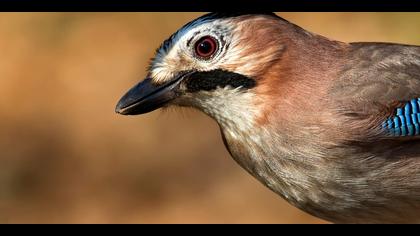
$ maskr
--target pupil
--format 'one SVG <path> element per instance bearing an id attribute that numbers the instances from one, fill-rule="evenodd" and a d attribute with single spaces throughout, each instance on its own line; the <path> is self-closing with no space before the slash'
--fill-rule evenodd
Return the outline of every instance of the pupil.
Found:
<path id="1" fill-rule="evenodd" d="M 202 52 L 200 53 L 206 54 L 210 53 L 212 49 L 212 45 L 207 41 L 202 42 L 199 46 L 199 50 Z"/>

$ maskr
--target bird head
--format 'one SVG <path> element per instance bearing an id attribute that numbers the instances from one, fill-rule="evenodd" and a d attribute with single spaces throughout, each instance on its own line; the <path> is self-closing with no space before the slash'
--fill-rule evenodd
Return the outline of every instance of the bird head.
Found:
<path id="1" fill-rule="evenodd" d="M 261 101 L 258 87 L 264 84 L 264 76 L 279 58 L 284 48 L 280 41 L 282 37 L 277 37 L 281 22 L 287 22 L 273 13 L 249 14 L 230 14 L 210 13 L 194 20 L 185 25 L 161 44 L 151 62 L 148 73 L 146 78 L 127 92 L 121 99 L 117 105 L 116 112 L 125 115 L 134 115 L 146 113 L 165 106 L 173 105 L 194 107 L 203 111 L 222 123 L 237 117 L 243 119 L 251 119 L 258 111 L 250 111 Z M 244 112 L 253 112 L 252 116 L 248 114 L 244 117 Z"/>

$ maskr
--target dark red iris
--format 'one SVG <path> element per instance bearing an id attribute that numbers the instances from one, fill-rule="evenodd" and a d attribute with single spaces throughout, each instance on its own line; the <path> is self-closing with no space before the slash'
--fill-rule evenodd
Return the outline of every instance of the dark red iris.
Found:
<path id="1" fill-rule="evenodd" d="M 196 44 L 195 45 L 195 53 L 200 57 L 206 59 L 210 57 L 216 52 L 217 48 L 217 43 L 215 39 L 213 37 L 209 36 L 205 36 L 198 40 Z"/>

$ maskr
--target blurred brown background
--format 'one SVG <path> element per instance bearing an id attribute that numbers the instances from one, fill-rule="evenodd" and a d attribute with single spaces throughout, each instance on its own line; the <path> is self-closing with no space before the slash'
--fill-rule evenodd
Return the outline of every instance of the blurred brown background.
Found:
<path id="1" fill-rule="evenodd" d="M 225 150 L 216 123 L 199 112 L 186 110 L 160 111 L 137 117 L 125 117 L 114 114 L 115 103 L 130 87 L 143 78 L 148 61 L 160 43 L 181 26 L 203 13 L 0 13 L 0 223 L 325 223 L 298 210 L 264 187 L 236 164 Z M 381 41 L 420 44 L 420 13 L 278 13 L 283 17 L 311 31 L 342 41 Z"/>

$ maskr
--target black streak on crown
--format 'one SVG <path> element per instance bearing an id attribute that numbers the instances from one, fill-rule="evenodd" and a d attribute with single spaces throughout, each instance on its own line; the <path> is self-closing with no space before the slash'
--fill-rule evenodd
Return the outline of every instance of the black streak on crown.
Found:
<path id="1" fill-rule="evenodd" d="M 196 72 L 192 74 L 186 78 L 186 86 L 188 92 L 209 91 L 213 90 L 219 87 L 223 88 L 227 86 L 234 88 L 240 87 L 244 89 L 248 89 L 252 88 L 256 86 L 256 81 L 253 79 L 243 75 L 219 69 L 206 72 Z"/>

